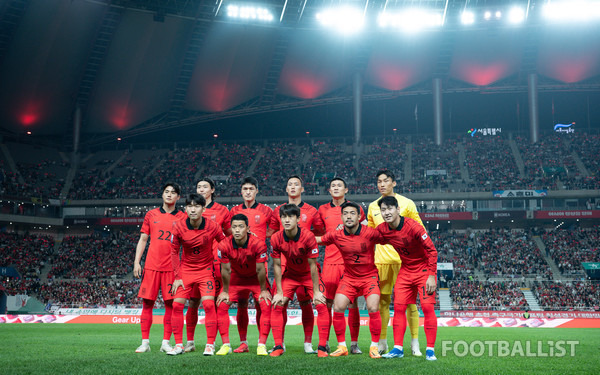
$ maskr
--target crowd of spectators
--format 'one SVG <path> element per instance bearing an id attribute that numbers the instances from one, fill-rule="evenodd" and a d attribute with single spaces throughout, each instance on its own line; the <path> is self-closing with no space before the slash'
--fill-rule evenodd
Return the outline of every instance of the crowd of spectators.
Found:
<path id="1" fill-rule="evenodd" d="M 598 281 L 594 282 L 588 281 L 569 281 L 565 282 L 555 281 L 543 281 L 539 282 L 534 282 L 532 290 L 540 305 L 544 310 L 557 311 L 581 310 L 586 311 L 600 311 L 600 284 Z"/>
<path id="2" fill-rule="evenodd" d="M 460 310 L 528 310 L 528 304 L 517 282 L 511 282 L 503 281 L 499 282 L 456 280 L 448 282 L 450 295 L 455 309 Z"/>
<path id="3" fill-rule="evenodd" d="M 55 278 L 76 279 L 97 279 L 111 277 L 122 277 L 132 271 L 133 257 L 138 237 L 137 233 L 114 232 L 109 236 L 104 236 L 100 234 L 95 234 L 88 236 L 77 236 L 65 237 L 52 260 L 52 268 L 48 275 L 49 279 Z"/>
<path id="4" fill-rule="evenodd" d="M 0 280 L 0 290 L 2 290 L 8 295 L 16 295 L 23 294 L 28 295 L 40 293 L 39 292 L 41 286 L 40 279 L 36 278 L 4 278 L 3 276 Z"/>
<path id="5" fill-rule="evenodd" d="M 413 140 L 412 155 L 412 178 L 411 183 L 419 183 L 431 188 L 435 188 L 448 189 L 450 181 L 462 181 L 459 160 L 459 151 L 457 145 L 461 140 L 456 138 L 448 139 L 441 145 L 437 145 L 432 138 L 426 137 L 420 137 Z"/>
<path id="6" fill-rule="evenodd" d="M 285 190 L 288 177 L 295 174 L 300 176 L 304 151 L 304 147 L 298 146 L 289 142 L 272 142 L 267 145 L 263 154 L 256 166 L 253 175 L 258 180 L 260 195 L 267 196 L 271 196 L 286 195 Z M 230 196 L 236 196 L 240 194 L 240 187 L 238 183 Z"/>
<path id="7" fill-rule="evenodd" d="M 82 282 L 65 280 L 59 281 L 51 281 L 41 285 L 38 297 L 44 304 L 57 305 L 64 307 L 99 308 L 105 307 L 111 305 L 124 305 L 128 307 L 139 307 L 141 301 L 137 296 L 140 284 L 140 280 L 99 280 L 92 282 Z M 158 307 L 162 305 L 158 303 L 154 306 Z"/>
<path id="8" fill-rule="evenodd" d="M 0 233 L 0 246 L 2 257 L 0 257 L 0 267 L 14 266 L 23 278 L 39 278 L 41 271 L 54 249 L 54 239 L 49 236 L 34 235 L 32 234 L 21 235 L 14 233 Z"/>
<path id="9" fill-rule="evenodd" d="M 506 139 L 502 136 L 472 137 L 468 138 L 465 142 L 465 162 L 468 169 L 469 178 L 473 181 L 468 185 L 477 191 L 485 191 L 523 188 L 523 183 L 520 177 L 518 168 L 512 151 Z"/>
<path id="10" fill-rule="evenodd" d="M 355 184 L 351 186 L 350 193 L 357 194 L 377 194 L 376 177 L 377 172 L 382 169 L 387 169 L 396 174 L 396 191 L 402 192 L 404 185 L 404 165 L 407 159 L 406 152 L 406 140 L 403 138 L 394 138 L 394 141 L 385 141 L 364 146 L 363 152 L 360 156 L 357 164 Z"/>
<path id="11" fill-rule="evenodd" d="M 546 252 L 555 262 L 560 272 L 564 275 L 575 275 L 583 273 L 581 262 L 600 262 L 600 227 L 591 228 L 557 229 L 546 233 L 541 236 L 543 242 L 546 248 Z"/>
<path id="12" fill-rule="evenodd" d="M 452 230 L 438 230 L 430 232 L 430 236 L 438 252 L 438 263 L 453 263 L 454 279 L 466 279 L 473 274 L 474 269 L 472 241 L 469 233 L 465 232 L 460 232 Z"/>
<path id="13" fill-rule="evenodd" d="M 336 143 L 316 142 L 307 149 L 310 154 L 303 170 L 302 176 L 305 181 L 313 181 L 326 192 L 329 181 L 334 177 L 339 177 L 344 178 L 347 182 L 354 180 L 356 176 L 355 157 L 352 153 L 347 152 L 348 146 L 342 143 Z"/>
<path id="14" fill-rule="evenodd" d="M 482 232 L 479 232 L 475 239 L 475 261 L 476 265 L 487 277 L 510 277 L 517 278 L 534 276 L 552 279 L 552 272 L 550 267 L 544 258 L 539 249 L 529 234 L 522 230 L 513 230 L 498 228 Z"/>

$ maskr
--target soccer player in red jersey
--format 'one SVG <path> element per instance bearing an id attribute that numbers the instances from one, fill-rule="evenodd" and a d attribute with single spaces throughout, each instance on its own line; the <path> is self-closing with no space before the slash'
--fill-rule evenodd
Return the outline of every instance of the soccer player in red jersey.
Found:
<path id="1" fill-rule="evenodd" d="M 172 331 L 171 320 L 173 305 L 173 295 L 169 294 L 174 277 L 171 261 L 171 231 L 174 222 L 184 217 L 184 213 L 176 209 L 176 204 L 180 196 L 180 185 L 168 181 L 163 187 L 162 192 L 163 203 L 161 207 L 153 209 L 146 213 L 141 230 L 140 238 L 137 244 L 133 271 L 134 277 L 139 278 L 143 276 L 138 296 L 143 299 L 141 319 L 142 345 L 136 349 L 137 353 L 150 352 L 149 339 L 149 334 L 152 323 L 152 312 L 159 290 L 161 290 L 165 306 L 165 314 L 163 320 L 164 327 L 163 340 L 160 351 L 165 352 L 172 350 L 169 342 Z M 148 241 L 150 239 L 150 244 L 143 269 L 140 263 Z"/>
<path id="2" fill-rule="evenodd" d="M 202 215 L 206 219 L 211 220 L 221 227 L 226 236 L 231 235 L 230 222 L 230 214 L 228 209 L 214 200 L 213 196 L 215 192 L 215 184 L 213 180 L 205 177 L 198 181 L 196 188 L 198 194 L 202 195 L 206 201 L 206 207 Z M 199 294 L 193 295 L 189 301 L 186 316 L 186 324 L 187 342 L 184 349 L 187 352 L 195 351 L 194 335 L 198 320 L 198 310 L 201 296 Z M 220 263 L 217 256 L 217 245 L 216 241 L 213 245 L 216 290 L 215 295 L 220 293 L 222 284 L 221 280 Z M 229 316 L 218 316 L 217 327 L 220 332 L 220 325 L 229 325 Z M 229 341 L 223 342 L 229 344 Z"/>
<path id="3" fill-rule="evenodd" d="M 301 178 L 297 175 L 293 175 L 288 178 L 286 189 L 288 196 L 288 204 L 294 204 L 300 208 L 301 212 L 300 220 L 298 224 L 300 227 L 309 231 L 311 230 L 317 235 L 323 234 L 325 229 L 324 224 L 316 208 L 302 201 L 302 194 L 304 191 Z M 296 294 L 302 311 L 302 322 L 305 334 L 305 341 L 304 345 L 305 353 L 310 354 L 315 353 L 312 347 L 312 336 L 314 328 L 314 313 L 311 304 L 310 298 L 304 293 L 303 289 L 299 289 Z M 280 205 L 274 210 L 273 215 L 269 223 L 268 235 L 275 233 L 281 229 L 281 220 L 279 214 L 279 210 L 284 205 Z M 286 265 L 285 260 L 282 260 L 282 267 L 285 272 Z M 287 321 L 287 313 L 284 308 L 284 322 Z M 273 285 L 272 293 L 275 293 L 277 285 Z"/>
<path id="4" fill-rule="evenodd" d="M 273 298 L 273 309 L 271 317 L 272 328 L 275 346 L 271 356 L 276 357 L 283 354 L 283 338 L 285 327 L 283 316 L 284 308 L 300 287 L 312 299 L 318 312 L 317 324 L 319 333 L 318 357 L 327 357 L 326 343 L 328 334 L 330 317 L 327 310 L 325 298 L 323 294 L 324 290 L 320 277 L 316 259 L 318 255 L 318 247 L 314 235 L 309 230 L 299 227 L 298 223 L 301 216 L 301 210 L 294 204 L 285 204 L 280 208 L 279 212 L 284 230 L 272 235 L 271 244 L 273 248 L 272 254 L 277 291 Z M 286 259 L 287 267 L 282 275 L 281 258 Z"/>
<path id="5" fill-rule="evenodd" d="M 434 309 L 436 294 L 437 251 L 423 226 L 418 222 L 410 218 L 401 216 L 398 201 L 394 196 L 385 196 L 378 202 L 384 222 L 376 227 L 387 243 L 391 244 L 401 257 L 402 265 L 399 271 L 394 289 L 394 315 L 393 320 L 394 342 L 394 348 L 382 357 L 389 358 L 403 358 L 403 340 L 407 324 L 406 310 L 408 304 L 416 304 L 416 298 L 418 293 L 424 316 L 424 328 L 427 341 L 426 360 L 436 360 L 434 348 L 437 332 L 437 320 Z"/>
<path id="6" fill-rule="evenodd" d="M 330 180 L 329 192 L 332 198 L 331 202 L 323 204 L 319 207 L 318 212 L 325 225 L 326 233 L 343 228 L 343 224 L 340 206 L 346 201 L 345 196 L 348 192 L 347 184 L 344 179 L 337 177 Z M 338 285 L 344 272 L 344 263 L 343 258 L 339 250 L 335 244 L 326 246 L 322 277 L 326 292 L 327 304 L 330 314 Z M 362 352 L 358 346 L 358 337 L 360 329 L 360 315 L 357 305 L 354 301 L 349 307 L 348 321 L 350 329 L 351 341 L 350 354 L 361 354 Z M 361 206 L 360 211 L 360 219 L 361 224 L 367 224 L 366 216 Z"/>
<path id="7" fill-rule="evenodd" d="M 267 277 L 266 264 L 268 260 L 266 244 L 255 236 L 248 233 L 248 218 L 242 214 L 235 214 L 231 221 L 232 236 L 223 241 L 219 245 L 218 256 L 222 265 L 222 274 L 223 288 L 217 299 L 217 316 L 227 316 L 227 325 L 225 330 L 219 327 L 224 342 L 228 342 L 229 316 L 229 306 L 240 299 L 247 301 L 251 292 L 258 297 L 259 304 L 258 308 L 262 311 L 259 332 L 260 336 L 256 355 L 268 355 L 265 344 L 270 330 L 270 309 L 271 295 L 269 291 L 270 287 Z M 230 347 L 224 344 L 216 355 L 226 355 L 231 351 Z"/>
<path id="8" fill-rule="evenodd" d="M 381 330 L 381 317 L 379 311 L 379 299 L 380 295 L 378 273 L 374 262 L 375 244 L 382 243 L 382 238 L 378 231 L 360 224 L 360 206 L 353 202 L 346 202 L 341 205 L 341 211 L 344 229 L 329 232 L 318 240 L 325 245 L 335 244 L 343 257 L 345 268 L 343 277 L 337 289 L 334 301 L 333 326 L 338 340 L 338 348 L 330 356 L 348 356 L 348 349 L 345 341 L 346 323 L 344 313 L 347 306 L 361 295 L 365 297 L 370 320 L 369 325 L 371 336 L 371 343 L 369 353 L 372 358 L 380 358 L 378 343 Z"/>
<path id="9" fill-rule="evenodd" d="M 249 219 L 249 231 L 258 237 L 264 244 L 267 236 L 267 228 L 274 210 L 269 207 L 256 201 L 256 197 L 259 191 L 258 186 L 258 181 L 252 177 L 245 177 L 241 185 L 241 193 L 244 203 L 233 207 L 230 215 L 243 214 Z M 248 311 L 248 299 L 238 298 L 237 321 L 237 326 L 241 343 L 239 347 L 234 350 L 234 353 L 241 353 L 249 351 L 247 340 L 247 331 L 249 322 Z M 257 308 L 257 323 L 260 329 L 261 310 Z M 256 296 L 252 296 L 255 298 L 255 305 L 260 305 Z"/>
<path id="10" fill-rule="evenodd" d="M 176 343 L 175 348 L 166 354 L 175 355 L 184 353 L 183 340 L 183 310 L 185 302 L 190 299 L 192 295 L 198 295 L 196 289 L 198 289 L 205 315 L 205 321 L 207 336 L 207 343 L 205 348 L 204 355 L 214 355 L 214 344 L 217 332 L 217 320 L 215 304 L 215 292 L 216 288 L 214 276 L 214 259 L 212 249 L 213 241 L 221 242 L 225 237 L 220 227 L 212 221 L 202 217 L 206 204 L 205 198 L 198 194 L 189 194 L 186 200 L 186 211 L 188 218 L 175 222 L 172 231 L 172 248 L 171 257 L 175 278 L 171 290 L 174 296 L 172 325 Z M 180 251 L 182 247 L 182 256 L 180 260 Z"/>

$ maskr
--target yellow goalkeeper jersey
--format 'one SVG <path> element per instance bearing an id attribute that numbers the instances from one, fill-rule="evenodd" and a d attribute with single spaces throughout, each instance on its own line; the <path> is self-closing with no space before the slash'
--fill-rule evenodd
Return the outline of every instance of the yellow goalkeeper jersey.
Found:
<path id="1" fill-rule="evenodd" d="M 375 256 L 375 264 L 400 264 L 401 262 L 399 255 L 392 245 L 376 245 Z M 410 199 L 396 193 L 395 196 L 399 204 L 400 214 L 402 216 L 411 218 L 417 221 L 424 227 L 423 223 L 418 213 L 415 203 Z M 368 226 L 374 228 L 384 222 L 378 203 L 381 197 L 370 204 L 368 208 Z"/>

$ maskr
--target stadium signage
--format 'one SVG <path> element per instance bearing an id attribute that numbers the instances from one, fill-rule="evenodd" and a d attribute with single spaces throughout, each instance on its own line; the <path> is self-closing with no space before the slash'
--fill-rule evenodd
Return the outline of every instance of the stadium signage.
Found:
<path id="1" fill-rule="evenodd" d="M 547 190 L 494 190 L 493 193 L 493 197 L 498 198 L 526 198 L 541 197 L 545 197 L 549 194 Z"/>
<path id="2" fill-rule="evenodd" d="M 479 219 L 496 219 L 500 220 L 505 219 L 524 219 L 526 216 L 526 211 L 481 211 L 478 213 Z"/>
<path id="3" fill-rule="evenodd" d="M 557 124 L 554 126 L 554 130 L 555 132 L 564 133 L 574 133 L 575 129 L 571 126 L 575 125 L 575 122 L 570 123 L 572 124 Z"/>
<path id="4" fill-rule="evenodd" d="M 600 218 L 600 210 L 577 210 L 573 211 L 535 211 L 535 219 L 567 219 L 590 218 Z"/>
<path id="5" fill-rule="evenodd" d="M 421 213 L 419 214 L 422 220 L 432 220 L 430 221 L 439 220 L 473 220 L 473 212 L 436 212 L 434 213 Z"/>
<path id="6" fill-rule="evenodd" d="M 426 170 L 426 176 L 434 176 L 441 175 L 446 176 L 447 174 L 447 170 L 443 169 L 439 170 Z"/>
<path id="7" fill-rule="evenodd" d="M 472 136 L 473 137 L 478 133 L 484 136 L 488 136 L 491 135 L 493 136 L 498 135 L 502 132 L 502 128 L 472 128 L 466 132 Z"/>
<path id="8" fill-rule="evenodd" d="M 516 319 L 523 318 L 524 311 L 463 311 L 449 310 L 449 311 L 440 311 L 440 317 L 445 318 L 509 318 Z M 529 311 L 529 318 L 531 319 L 535 318 L 554 319 L 571 319 L 575 318 L 596 319 L 600 319 L 600 312 L 572 311 Z"/>
<path id="9" fill-rule="evenodd" d="M 58 315 L 141 315 L 141 308 L 105 308 L 101 309 L 91 308 L 62 308 L 58 310 Z"/>

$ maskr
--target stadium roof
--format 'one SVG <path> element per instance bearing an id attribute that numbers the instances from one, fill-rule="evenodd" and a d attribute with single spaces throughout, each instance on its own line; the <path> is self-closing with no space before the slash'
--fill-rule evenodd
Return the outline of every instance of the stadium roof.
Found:
<path id="1" fill-rule="evenodd" d="M 600 91 L 600 23 L 582 25 L 545 23 L 535 18 L 535 1 L 515 1 L 511 3 L 529 3 L 531 14 L 525 25 L 511 27 L 498 23 L 464 27 L 456 20 L 463 9 L 489 7 L 508 2 L 488 1 L 345 1 L 362 6 L 367 15 L 380 11 L 384 6 L 412 4 L 445 8 L 447 22 L 441 30 L 430 30 L 417 35 L 369 29 L 359 35 L 343 36 L 319 27 L 314 16 L 322 6 L 340 3 L 336 1 L 291 0 L 287 1 L 263 0 L 256 2 L 272 10 L 276 17 L 273 23 L 250 23 L 226 18 L 223 11 L 228 1 L 172 0 L 6 0 L 0 5 L 0 123 L 6 135 L 31 131 L 38 135 L 71 135 L 74 109 L 79 105 L 83 114 L 82 134 L 87 135 L 96 134 L 142 134 L 179 125 L 199 124 L 216 119 L 335 103 L 350 103 L 353 72 L 363 73 L 365 101 L 431 92 L 431 77 L 443 77 L 445 92 L 524 92 L 527 72 L 537 72 L 540 77 L 540 90 Z M 538 8 L 546 1 L 538 1 Z"/>

